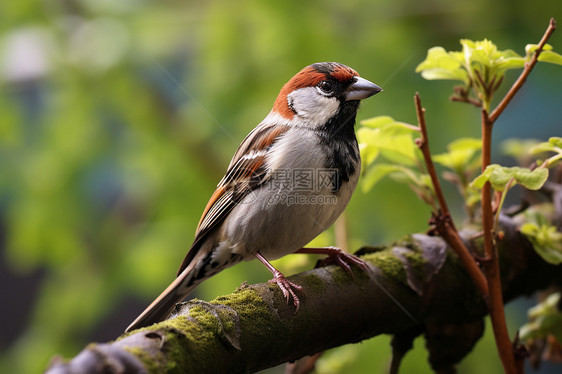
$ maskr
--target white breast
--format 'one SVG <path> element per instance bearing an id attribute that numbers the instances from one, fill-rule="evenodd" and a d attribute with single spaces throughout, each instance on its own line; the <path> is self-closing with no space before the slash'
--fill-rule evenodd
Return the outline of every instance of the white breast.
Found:
<path id="1" fill-rule="evenodd" d="M 254 257 L 250 255 L 259 251 L 268 259 L 275 259 L 300 249 L 331 225 L 343 211 L 347 205 L 358 181 L 359 169 L 351 176 L 349 182 L 344 183 L 336 193 L 332 192 L 332 186 L 319 178 L 321 172 L 331 172 L 325 169 L 325 156 L 315 133 L 294 127 L 274 144 L 271 155 L 266 164 L 271 173 L 269 181 L 242 200 L 240 204 L 232 211 L 222 236 L 236 253 L 249 254 L 249 259 Z M 312 177 L 311 184 L 307 183 L 306 176 Z"/>

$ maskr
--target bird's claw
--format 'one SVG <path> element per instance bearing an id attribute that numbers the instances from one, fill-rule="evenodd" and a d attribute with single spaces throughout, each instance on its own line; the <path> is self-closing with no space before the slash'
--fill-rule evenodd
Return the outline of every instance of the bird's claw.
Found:
<path id="1" fill-rule="evenodd" d="M 273 279 L 269 280 L 269 283 L 276 283 L 282 291 L 287 304 L 289 304 L 291 297 L 293 300 L 293 304 L 295 307 L 295 315 L 299 311 L 300 305 L 300 300 L 295 291 L 303 292 L 303 288 L 300 286 L 287 280 L 284 275 L 280 272 L 275 272 Z"/>
<path id="2" fill-rule="evenodd" d="M 328 247 L 326 252 L 329 256 L 321 262 L 321 265 L 335 264 L 341 267 L 348 273 L 353 277 L 353 273 L 350 265 L 356 265 L 365 271 L 369 273 L 371 271 L 369 267 L 363 260 L 336 247 Z"/>

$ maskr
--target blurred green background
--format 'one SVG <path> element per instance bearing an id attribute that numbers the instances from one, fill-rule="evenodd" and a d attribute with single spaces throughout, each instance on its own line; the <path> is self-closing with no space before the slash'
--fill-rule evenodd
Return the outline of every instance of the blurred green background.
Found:
<path id="1" fill-rule="evenodd" d="M 0 164 L 0 373 L 36 373 L 44 369 L 53 355 L 74 356 L 87 342 L 112 340 L 171 281 L 192 240 L 200 214 L 241 140 L 269 111 L 281 86 L 302 67 L 317 61 L 336 61 L 349 65 L 385 90 L 363 104 L 359 119 L 385 114 L 406 122 L 415 122 L 412 95 L 418 90 L 426 107 L 433 153 L 443 152 L 447 143 L 459 136 L 479 136 L 479 110 L 447 100 L 452 88 L 450 82 L 426 82 L 413 70 L 424 58 L 428 48 L 437 45 L 458 51 L 460 38 L 491 39 L 502 49 L 510 48 L 523 55 L 526 43 L 537 43 L 552 16 L 562 22 L 562 6 L 559 0 L 385 1 L 267 1 L 25 0 L 0 3 Z M 407 233 L 426 230 L 429 210 L 404 187 L 386 180 L 367 194 L 358 189 L 347 210 L 349 249 L 391 241 Z M 545 139 L 560 134 L 562 119 L 562 68 L 540 63 L 521 92 L 496 125 L 494 144 L 510 136 Z M 381 373 L 390 359 L 389 337 L 379 337 L 357 345 L 343 347 L 327 352 L 318 364 L 318 373 Z M 193 295 L 208 300 L 233 290 L 242 282 L 264 282 L 271 276 L 257 261 L 237 266 L 204 283 Z M 485 337 L 460 367 L 459 373 L 501 373 L 489 327 Z M 422 340 L 418 338 L 415 351 L 406 358 L 403 373 L 430 373 Z M 287 274 L 312 266 L 314 260 L 302 255 L 276 263 Z M 525 320 L 525 307 L 510 306 L 511 333 Z M 556 51 L 562 50 L 561 31 L 550 40 Z M 333 245 L 332 231 L 318 240 Z M 453 187 L 446 191 L 452 200 L 457 198 Z M 462 220 L 460 204 L 454 213 Z M 283 373 L 282 367 L 267 372 Z M 494 161 L 504 160 L 496 153 Z"/>

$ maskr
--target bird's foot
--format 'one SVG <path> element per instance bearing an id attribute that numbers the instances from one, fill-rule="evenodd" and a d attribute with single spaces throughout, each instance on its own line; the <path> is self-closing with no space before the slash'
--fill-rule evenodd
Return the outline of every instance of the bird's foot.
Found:
<path id="1" fill-rule="evenodd" d="M 269 283 L 276 283 L 282 291 L 288 305 L 292 297 L 295 310 L 295 315 L 297 313 L 300 307 L 300 300 L 295 291 L 303 292 L 303 288 L 300 286 L 287 280 L 281 272 L 277 271 L 272 274 L 274 275 L 273 279 L 269 280 Z"/>
<path id="2" fill-rule="evenodd" d="M 321 266 L 327 266 L 325 265 L 335 264 L 341 267 L 352 276 L 354 276 L 350 265 L 354 265 L 358 266 L 368 273 L 372 272 L 368 265 L 364 261 L 357 257 L 353 255 L 348 253 L 341 249 L 337 247 L 322 247 L 320 248 L 303 248 L 296 252 L 303 253 L 322 254 L 326 254 L 329 256 L 320 262 Z"/>

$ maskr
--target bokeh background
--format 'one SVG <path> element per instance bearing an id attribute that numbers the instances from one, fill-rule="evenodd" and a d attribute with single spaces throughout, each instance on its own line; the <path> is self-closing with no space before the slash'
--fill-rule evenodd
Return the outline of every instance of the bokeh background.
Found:
<path id="1" fill-rule="evenodd" d="M 523 55 L 526 43 L 537 43 L 552 16 L 562 22 L 562 6 L 559 0 L 471 0 L 273 1 L 25 0 L 0 2 L 0 326 L 0 373 L 37 373 L 44 369 L 53 355 L 74 356 L 87 342 L 112 340 L 171 280 L 192 240 L 198 218 L 240 141 L 268 113 L 281 86 L 302 67 L 317 61 L 336 61 L 349 65 L 384 88 L 385 92 L 365 102 L 358 117 L 362 119 L 384 114 L 414 124 L 413 93 L 420 91 L 427 114 L 434 153 L 444 152 L 446 143 L 460 136 L 479 136 L 479 111 L 464 104 L 450 103 L 451 82 L 427 82 L 413 72 L 429 48 L 438 45 L 458 51 L 460 38 L 491 39 L 502 49 L 513 49 Z M 385 180 L 366 194 L 359 188 L 346 211 L 350 251 L 364 244 L 381 244 L 426 229 L 429 210 L 405 187 Z M 562 133 L 562 68 L 540 63 L 521 92 L 496 125 L 494 145 L 509 137 L 546 139 Z M 318 364 L 318 373 L 381 373 L 390 360 L 389 336 L 327 351 Z M 271 276 L 259 263 L 250 262 L 235 267 L 204 283 L 193 295 L 208 300 L 235 289 L 242 282 L 264 282 Z M 460 367 L 459 373 L 501 373 L 489 327 L 485 337 Z M 406 357 L 404 373 L 430 373 L 422 339 L 417 339 L 415 351 Z M 314 259 L 295 255 L 276 264 L 288 274 L 313 266 Z M 526 301 L 509 306 L 511 333 L 525 321 Z M 558 31 L 550 41 L 558 52 L 562 49 L 562 31 Z M 332 230 L 317 240 L 325 244 L 335 244 Z M 458 198 L 452 187 L 446 191 L 451 200 Z M 547 365 L 542 372 L 554 372 L 557 367 Z M 454 214 L 462 221 L 460 204 Z M 505 160 L 496 152 L 493 161 Z M 266 372 L 283 373 L 281 367 Z"/>

